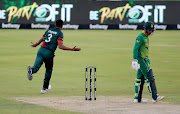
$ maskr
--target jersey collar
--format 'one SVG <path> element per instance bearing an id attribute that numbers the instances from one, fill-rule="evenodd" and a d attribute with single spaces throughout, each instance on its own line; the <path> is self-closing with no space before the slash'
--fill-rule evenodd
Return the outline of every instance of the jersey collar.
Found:
<path id="1" fill-rule="evenodd" d="M 147 34 L 143 31 L 141 32 L 147 36 L 150 36 Z"/>

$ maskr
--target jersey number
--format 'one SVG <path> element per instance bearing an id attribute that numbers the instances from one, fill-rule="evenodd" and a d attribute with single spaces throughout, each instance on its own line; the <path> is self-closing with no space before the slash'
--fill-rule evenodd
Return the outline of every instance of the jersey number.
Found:
<path id="1" fill-rule="evenodd" d="M 50 42 L 51 38 L 52 38 L 52 34 L 48 34 L 48 39 L 45 40 L 45 42 Z"/>

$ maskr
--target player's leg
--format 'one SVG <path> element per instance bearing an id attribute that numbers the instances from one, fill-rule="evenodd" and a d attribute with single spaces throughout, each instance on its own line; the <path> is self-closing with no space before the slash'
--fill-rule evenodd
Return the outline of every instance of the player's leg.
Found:
<path id="1" fill-rule="evenodd" d="M 52 52 L 48 52 L 46 53 L 47 55 L 44 57 L 46 57 L 44 61 L 45 63 L 46 73 L 45 71 L 45 76 L 44 80 L 43 89 L 48 89 L 49 84 L 51 77 L 53 68 L 53 64 L 54 54 Z M 48 54 L 47 53 L 50 53 Z"/>
<path id="2" fill-rule="evenodd" d="M 157 91 L 156 87 L 155 80 L 152 69 L 150 69 L 148 73 L 148 77 L 149 89 L 150 93 L 151 91 L 152 97 L 155 101 L 157 98 Z"/>
<path id="3" fill-rule="evenodd" d="M 29 80 L 32 80 L 33 77 L 32 74 L 37 72 L 43 63 L 43 57 L 42 59 L 40 48 L 39 51 L 38 51 L 34 65 L 32 68 L 29 66 L 28 65 L 27 72 L 27 76 Z"/>
<path id="4" fill-rule="evenodd" d="M 148 89 L 152 96 L 153 100 L 157 100 L 157 98 L 161 100 L 162 99 L 164 98 L 163 95 L 161 99 L 159 95 L 159 98 L 158 95 L 156 87 L 154 75 L 152 71 L 152 69 L 150 69 L 150 60 L 148 58 L 144 58 L 140 60 L 141 64 L 140 62 L 140 68 L 146 80 L 147 78 L 148 82 L 147 80 L 148 85 L 147 83 L 148 87 Z"/>
<path id="5" fill-rule="evenodd" d="M 149 65 L 148 66 L 142 57 L 138 57 L 140 58 L 137 58 L 138 62 L 140 65 L 140 69 L 138 69 L 137 74 L 137 78 L 135 86 L 135 99 L 138 99 L 138 102 L 141 102 L 142 98 L 142 94 L 145 80 L 147 79 L 147 76 L 149 68 L 150 68 Z"/>
<path id="6" fill-rule="evenodd" d="M 160 96 L 158 95 L 156 86 L 155 81 L 154 75 L 152 69 L 150 69 L 148 73 L 148 81 L 149 89 L 152 95 L 153 101 L 154 102 L 156 102 L 161 100 L 165 97 L 164 96 Z"/>
<path id="7" fill-rule="evenodd" d="M 144 77 L 140 69 L 138 69 L 136 78 L 135 89 L 135 96 L 134 101 L 135 103 L 142 102 L 142 95 L 144 84 Z"/>
<path id="8" fill-rule="evenodd" d="M 147 84 L 148 82 L 147 86 L 148 84 L 148 89 L 151 94 L 153 99 L 156 100 L 157 98 L 157 91 L 155 81 L 155 79 L 152 69 L 150 69 L 150 60 L 147 58 L 144 59 L 145 64 L 149 67 L 148 70 L 149 68 L 147 75 L 147 80 L 148 78 Z"/>
<path id="9" fill-rule="evenodd" d="M 142 73 L 143 74 L 145 79 L 147 80 L 147 84 L 149 92 L 151 93 L 151 90 L 149 82 L 149 77 L 148 79 L 149 76 L 148 75 L 150 68 L 150 63 L 148 59 L 140 58 L 139 57 L 138 62 L 140 65 L 140 69 Z"/>
<path id="10" fill-rule="evenodd" d="M 32 68 L 32 74 L 36 73 L 40 68 L 42 66 L 43 62 L 43 57 L 42 56 L 43 50 L 40 48 L 37 54 L 37 56 L 34 64 Z"/>
<path id="11" fill-rule="evenodd" d="M 138 99 L 138 95 L 140 87 L 141 82 L 141 78 L 142 74 L 140 70 L 141 69 L 138 69 L 136 77 L 135 88 L 135 95 L 134 99 Z"/>
<path id="12" fill-rule="evenodd" d="M 138 98 L 138 102 L 141 102 L 142 100 L 143 86 L 144 88 L 145 79 L 143 75 L 141 77 L 140 90 L 139 88 Z"/>
<path id="13" fill-rule="evenodd" d="M 47 66 L 47 64 L 45 65 L 46 67 L 45 77 L 44 80 L 43 89 L 48 89 L 49 83 L 51 78 L 52 72 L 52 66 L 50 69 L 49 64 L 50 66 L 49 62 Z"/>
<path id="14" fill-rule="evenodd" d="M 149 65 L 148 61 L 145 61 L 147 60 L 141 57 L 138 58 L 138 62 L 140 65 L 140 70 L 144 76 L 145 80 L 148 79 L 148 72 L 150 69 L 150 63 Z"/>

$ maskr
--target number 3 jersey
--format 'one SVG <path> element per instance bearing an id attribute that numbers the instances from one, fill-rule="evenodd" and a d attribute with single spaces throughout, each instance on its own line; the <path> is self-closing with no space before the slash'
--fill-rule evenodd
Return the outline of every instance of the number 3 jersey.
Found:
<path id="1" fill-rule="evenodd" d="M 43 36 L 44 37 L 43 42 L 43 44 L 41 46 L 48 49 L 54 53 L 58 45 L 58 41 L 63 41 L 63 34 L 59 28 L 55 28 L 51 29 L 48 29 Z"/>

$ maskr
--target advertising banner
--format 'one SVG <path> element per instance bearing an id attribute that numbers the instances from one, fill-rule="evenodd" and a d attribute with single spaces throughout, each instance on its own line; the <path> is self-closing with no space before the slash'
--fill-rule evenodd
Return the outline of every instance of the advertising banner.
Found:
<path id="1" fill-rule="evenodd" d="M 31 29 L 47 29 L 54 26 L 55 21 L 58 19 L 62 19 L 64 22 L 64 29 L 105 29 L 103 30 L 112 29 L 130 29 L 134 30 L 138 29 L 142 29 L 144 22 L 151 21 L 155 23 L 155 28 L 163 30 L 170 29 L 180 29 L 180 13 L 177 12 L 180 11 L 180 2 L 176 1 L 101 1 L 79 0 L 50 0 L 52 1 L 46 0 L 37 1 L 31 0 L 1 0 L 0 9 L 0 28 L 9 28 L 20 29 L 24 28 Z"/>

